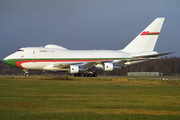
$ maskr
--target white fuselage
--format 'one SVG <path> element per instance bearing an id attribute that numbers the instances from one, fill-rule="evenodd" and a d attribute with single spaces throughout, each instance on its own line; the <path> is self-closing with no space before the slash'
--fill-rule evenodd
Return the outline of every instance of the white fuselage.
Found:
<path id="1" fill-rule="evenodd" d="M 33 69 L 52 70 L 68 70 L 67 66 L 66 65 L 90 62 L 95 62 L 119 60 L 121 59 L 128 58 L 130 57 L 128 53 L 126 52 L 115 50 L 77 50 L 57 49 L 48 48 L 34 47 L 28 47 L 26 48 L 21 48 L 21 49 L 5 58 L 5 60 L 14 60 L 15 64 L 19 67 L 27 69 Z M 59 67 L 54 67 L 54 66 L 57 62 L 59 65 Z"/>

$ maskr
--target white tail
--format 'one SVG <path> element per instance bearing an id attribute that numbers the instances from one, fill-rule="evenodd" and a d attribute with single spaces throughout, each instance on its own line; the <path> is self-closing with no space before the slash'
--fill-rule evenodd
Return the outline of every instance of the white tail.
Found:
<path id="1" fill-rule="evenodd" d="M 160 32 L 162 26 L 165 18 L 157 18 L 144 30 L 131 42 L 123 49 L 123 51 L 130 52 L 149 52 L 153 51 L 154 48 Z"/>

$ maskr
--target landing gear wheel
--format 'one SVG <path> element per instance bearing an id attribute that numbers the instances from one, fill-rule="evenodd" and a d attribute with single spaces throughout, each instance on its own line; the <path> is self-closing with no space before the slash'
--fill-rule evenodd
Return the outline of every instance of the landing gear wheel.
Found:
<path id="1" fill-rule="evenodd" d="M 97 77 L 97 73 L 85 73 L 84 72 L 83 77 Z"/>
<path id="2" fill-rule="evenodd" d="M 75 72 L 74 77 L 77 77 L 79 75 L 76 73 Z"/>
<path id="3" fill-rule="evenodd" d="M 82 73 L 78 73 L 78 76 L 81 77 L 82 77 Z"/>
<path id="4" fill-rule="evenodd" d="M 28 77 L 30 76 L 29 73 L 25 73 L 25 76 Z"/>
<path id="5" fill-rule="evenodd" d="M 89 74 L 85 73 L 84 72 L 83 77 L 88 77 L 88 75 Z"/>
<path id="6" fill-rule="evenodd" d="M 93 77 L 97 77 L 97 73 L 93 73 Z"/>
<path id="7" fill-rule="evenodd" d="M 76 73 L 75 72 L 74 77 L 82 77 L 82 73 Z"/>
<path id="8" fill-rule="evenodd" d="M 91 77 L 91 74 L 88 74 L 88 77 Z"/>

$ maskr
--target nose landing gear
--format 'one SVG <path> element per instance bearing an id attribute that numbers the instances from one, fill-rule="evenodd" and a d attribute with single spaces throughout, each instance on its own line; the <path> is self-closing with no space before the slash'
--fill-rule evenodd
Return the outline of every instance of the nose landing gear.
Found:
<path id="1" fill-rule="evenodd" d="M 23 69 L 24 73 L 24 76 L 29 77 L 30 76 L 29 73 L 28 69 Z"/>

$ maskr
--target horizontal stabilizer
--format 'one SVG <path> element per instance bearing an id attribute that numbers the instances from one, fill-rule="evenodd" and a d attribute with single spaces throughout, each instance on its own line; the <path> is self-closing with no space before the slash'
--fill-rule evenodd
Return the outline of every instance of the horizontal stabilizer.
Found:
<path id="1" fill-rule="evenodd" d="M 156 54 L 147 55 L 139 56 L 135 56 L 132 58 L 148 58 L 161 56 L 171 54 L 175 52 L 168 52 L 170 53 L 166 53 Z"/>

